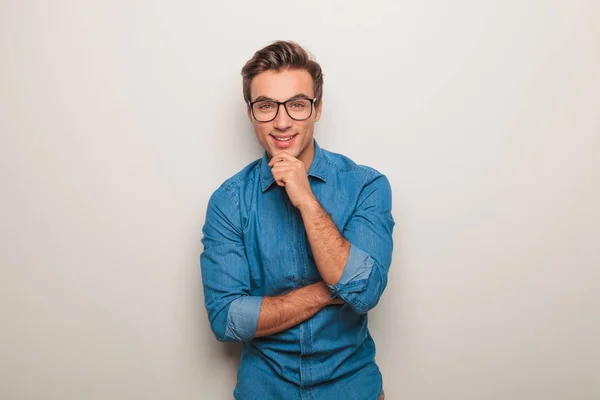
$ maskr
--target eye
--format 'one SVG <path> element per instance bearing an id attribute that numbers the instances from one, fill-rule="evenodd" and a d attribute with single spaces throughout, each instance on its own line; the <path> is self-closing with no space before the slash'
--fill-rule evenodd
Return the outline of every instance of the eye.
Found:
<path id="1" fill-rule="evenodd" d="M 305 107 L 305 104 L 302 102 L 292 102 L 290 106 L 293 108 L 300 109 Z"/>
<path id="2" fill-rule="evenodd" d="M 274 107 L 273 103 L 259 103 L 258 106 L 259 109 L 262 110 L 269 110 L 274 108 Z"/>

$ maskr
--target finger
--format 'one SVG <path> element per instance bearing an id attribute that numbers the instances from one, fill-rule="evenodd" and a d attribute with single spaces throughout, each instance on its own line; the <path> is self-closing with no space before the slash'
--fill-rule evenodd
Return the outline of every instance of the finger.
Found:
<path id="1" fill-rule="evenodd" d="M 281 181 L 284 183 L 291 182 L 295 182 L 299 181 L 295 178 L 295 174 L 291 171 L 284 171 L 277 173 L 273 173 L 274 180 L 277 181 Z"/>
<path id="2" fill-rule="evenodd" d="M 276 182 L 278 186 L 285 186 L 288 181 L 285 177 L 277 177 L 276 179 L 275 177 L 275 182 Z"/>
<path id="3" fill-rule="evenodd" d="M 292 166 L 283 166 L 277 165 L 271 169 L 271 172 L 274 174 L 279 174 L 291 172 L 295 172 L 297 170 Z"/>
<path id="4" fill-rule="evenodd" d="M 279 169 L 283 168 L 288 169 L 293 169 L 298 168 L 296 165 L 286 161 L 282 161 L 284 162 L 277 162 L 270 168 L 275 169 Z"/>
<path id="5" fill-rule="evenodd" d="M 275 154 L 274 153 L 274 157 L 279 157 L 290 160 L 292 159 L 296 159 L 296 158 L 292 156 L 289 152 L 285 151 L 282 151 Z"/>
<path id="6" fill-rule="evenodd" d="M 268 165 L 272 167 L 274 164 L 286 161 L 287 159 L 281 154 L 283 153 L 278 153 L 278 154 L 273 156 L 269 162 L 269 164 Z"/>
<path id="7" fill-rule="evenodd" d="M 280 158 L 276 159 L 277 158 L 273 158 L 269 163 L 268 165 L 271 167 L 273 167 L 276 165 L 286 164 L 290 164 L 292 163 L 288 160 Z"/>
<path id="8" fill-rule="evenodd" d="M 294 179 L 295 174 L 293 169 L 272 169 L 271 172 L 273 174 L 273 178 L 275 178 L 275 180 L 283 180 L 287 181 L 291 179 Z"/>
<path id="9" fill-rule="evenodd" d="M 272 166 L 276 163 L 278 163 L 284 161 L 292 161 L 297 160 L 296 158 L 292 156 L 288 153 L 284 151 L 273 155 L 268 165 Z"/>
<path id="10" fill-rule="evenodd" d="M 291 164 L 286 162 L 284 163 L 276 163 L 271 169 L 272 173 L 275 174 L 288 173 L 295 174 L 301 174 L 303 170 L 302 167 L 299 166 L 295 164 Z"/>

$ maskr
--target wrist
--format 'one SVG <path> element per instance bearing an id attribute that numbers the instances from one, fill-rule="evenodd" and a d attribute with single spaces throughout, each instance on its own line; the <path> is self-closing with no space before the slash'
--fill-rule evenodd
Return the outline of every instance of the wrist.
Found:
<path id="1" fill-rule="evenodd" d="M 326 285 L 324 281 L 319 281 L 314 284 L 315 286 L 315 293 L 319 300 L 319 304 L 323 307 L 331 303 L 331 292 L 327 286 Z"/>
<path id="2" fill-rule="evenodd" d="M 298 210 L 302 213 L 309 213 L 314 211 L 321 206 L 315 196 L 312 193 L 306 200 L 298 205 Z"/>

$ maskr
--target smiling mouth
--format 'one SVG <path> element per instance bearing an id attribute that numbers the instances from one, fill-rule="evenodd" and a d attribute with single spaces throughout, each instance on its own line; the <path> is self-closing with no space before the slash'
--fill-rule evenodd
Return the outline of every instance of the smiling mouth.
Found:
<path id="1" fill-rule="evenodd" d="M 297 135 L 292 135 L 294 136 L 284 137 L 279 137 L 271 136 L 277 141 L 282 142 L 286 142 L 294 138 Z"/>

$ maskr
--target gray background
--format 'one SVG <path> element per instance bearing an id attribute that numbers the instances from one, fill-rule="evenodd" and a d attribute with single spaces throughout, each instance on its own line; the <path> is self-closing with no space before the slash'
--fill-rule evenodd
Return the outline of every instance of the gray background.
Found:
<path id="1" fill-rule="evenodd" d="M 319 144 L 387 174 L 393 186 L 396 245 L 388 289 L 369 319 L 388 398 L 411 400 L 560 400 L 600 399 L 600 252 L 600 3 L 595 1 L 297 1 L 293 2 L 107 1 L 0 1 L 0 322 L 0 399 L 230 399 L 234 387 L 239 346 L 218 343 L 210 331 L 204 306 L 198 262 L 207 199 L 222 181 L 262 154 L 245 114 L 239 70 L 257 49 L 276 39 L 294 39 L 310 49 L 325 71 L 323 119 L 315 127 Z"/>

